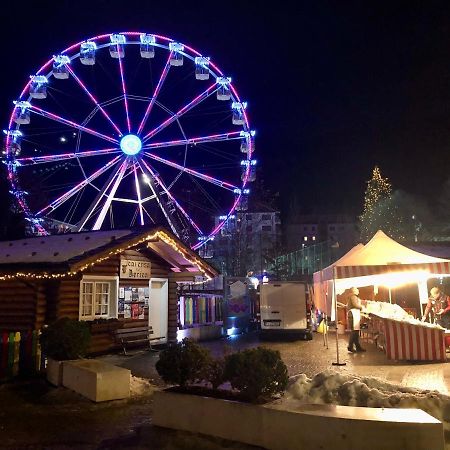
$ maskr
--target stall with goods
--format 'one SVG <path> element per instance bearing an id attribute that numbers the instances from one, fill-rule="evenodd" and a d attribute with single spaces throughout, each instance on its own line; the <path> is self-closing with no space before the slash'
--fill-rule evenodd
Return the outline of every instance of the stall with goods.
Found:
<path id="1" fill-rule="evenodd" d="M 450 274 L 450 260 L 434 257 L 417 252 L 402 245 L 392 239 L 380 230 L 374 236 L 366 245 L 359 244 L 330 266 L 314 274 L 314 299 L 316 308 L 324 312 L 326 317 L 337 323 L 339 305 L 345 308 L 349 289 L 360 288 L 360 299 L 381 300 L 371 307 L 378 310 L 371 312 L 370 317 L 383 327 L 383 335 L 386 341 L 385 348 L 390 359 L 441 360 L 445 359 L 444 343 L 445 329 L 433 323 L 428 323 L 415 319 L 414 316 L 421 318 L 429 301 L 429 281 L 434 280 L 434 283 L 442 283 Z M 406 286 L 411 287 L 415 290 L 414 295 L 410 294 L 406 305 L 411 306 L 412 302 L 417 303 L 407 311 L 397 305 L 392 305 L 392 292 Z"/>

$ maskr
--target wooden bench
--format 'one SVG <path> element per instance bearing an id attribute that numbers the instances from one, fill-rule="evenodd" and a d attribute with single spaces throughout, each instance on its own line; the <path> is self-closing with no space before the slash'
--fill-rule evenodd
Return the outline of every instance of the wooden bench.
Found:
<path id="1" fill-rule="evenodd" d="M 127 355 L 127 347 L 129 344 L 134 345 L 132 344 L 147 343 L 150 350 L 154 351 L 151 345 L 150 339 L 150 335 L 153 335 L 152 327 L 147 325 L 147 326 L 136 327 L 130 328 L 120 328 L 115 330 L 114 333 L 115 340 L 122 345 L 123 349 L 124 355 Z"/>

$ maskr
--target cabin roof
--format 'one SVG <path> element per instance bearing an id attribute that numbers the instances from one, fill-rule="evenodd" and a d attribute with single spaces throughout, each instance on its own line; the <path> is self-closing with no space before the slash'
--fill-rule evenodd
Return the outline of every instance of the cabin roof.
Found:
<path id="1" fill-rule="evenodd" d="M 92 231 L 32 237 L 23 239 L 0 242 L 0 275 L 24 272 L 35 275 L 53 272 L 59 273 L 63 270 L 74 272 L 82 271 L 113 255 L 121 254 L 129 249 L 144 248 L 166 261 L 173 272 L 202 272 L 209 277 L 217 276 L 217 271 L 174 235 L 160 226 L 152 228 L 128 229 L 101 231 Z"/>

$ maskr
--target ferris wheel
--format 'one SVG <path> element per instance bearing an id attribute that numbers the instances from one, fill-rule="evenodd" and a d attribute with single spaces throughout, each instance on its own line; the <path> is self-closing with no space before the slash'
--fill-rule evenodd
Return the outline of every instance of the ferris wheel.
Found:
<path id="1" fill-rule="evenodd" d="M 33 233 L 44 234 L 56 232 L 94 230 L 165 223 L 175 234 L 196 249 L 214 237 L 236 210 L 246 210 L 248 202 L 248 184 L 255 179 L 254 134 L 249 125 L 245 102 L 241 100 L 231 80 L 212 61 L 191 47 L 163 36 L 136 32 L 123 32 L 97 36 L 69 47 L 52 57 L 31 77 L 14 104 L 6 134 L 3 161 L 6 165 L 11 190 Z"/>

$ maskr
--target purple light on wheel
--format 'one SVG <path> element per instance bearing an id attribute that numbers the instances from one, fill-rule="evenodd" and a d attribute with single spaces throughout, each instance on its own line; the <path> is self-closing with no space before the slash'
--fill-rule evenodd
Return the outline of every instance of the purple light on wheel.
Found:
<path id="1" fill-rule="evenodd" d="M 183 139 L 171 132 L 177 125 L 181 128 L 185 115 L 189 113 L 189 119 L 196 114 L 202 102 L 209 98 L 216 99 L 215 95 L 211 96 L 217 89 L 217 82 L 201 93 L 201 87 L 193 90 L 189 96 L 189 89 L 176 107 L 171 108 L 161 103 L 166 101 L 167 86 L 163 86 L 166 80 L 171 78 L 182 72 L 177 68 L 170 69 L 170 75 L 168 75 L 170 65 L 175 65 L 170 53 L 174 50 L 180 52 L 178 64 L 183 57 L 184 65 L 192 64 L 193 75 L 198 80 L 205 80 L 209 78 L 214 82 L 219 77 L 226 77 L 215 63 L 192 47 L 164 36 L 145 33 L 145 36 L 151 36 L 152 55 L 146 55 L 145 64 L 151 64 L 154 58 L 159 58 L 159 54 L 168 59 L 159 66 L 159 78 L 152 93 L 148 91 L 149 82 L 146 89 L 135 93 L 135 82 L 130 83 L 132 76 L 127 70 L 134 52 L 142 57 L 141 46 L 144 33 L 136 31 L 125 31 L 117 34 L 126 37 L 120 44 L 123 48 L 118 59 L 119 67 L 115 73 L 113 65 L 110 74 L 117 78 L 118 92 L 104 99 L 105 92 L 90 88 L 85 75 L 85 67 L 90 66 L 89 70 L 95 70 L 96 66 L 102 64 L 102 56 L 104 52 L 108 53 L 111 45 L 111 34 L 102 34 L 71 45 L 61 52 L 57 53 L 60 62 L 71 76 L 57 77 L 51 72 L 55 62 L 55 58 L 50 58 L 38 71 L 34 72 L 35 76 L 48 78 L 49 96 L 50 100 L 61 91 L 63 84 L 53 85 L 57 83 L 70 83 L 78 87 L 82 100 L 96 110 L 92 114 L 103 115 L 106 120 L 90 120 L 91 115 L 85 120 L 69 108 L 71 104 L 61 104 L 62 108 L 52 108 L 47 105 L 48 100 L 42 94 L 38 97 L 29 98 L 31 80 L 28 81 L 17 100 L 22 101 L 29 101 L 31 105 L 29 110 L 32 114 L 30 126 L 24 123 L 14 123 L 12 112 L 10 120 L 8 130 L 15 131 L 23 130 L 24 138 L 19 144 L 19 152 L 12 147 L 16 145 L 10 133 L 6 135 L 6 147 L 8 180 L 20 207 L 39 233 L 45 233 L 46 222 L 38 222 L 42 219 L 48 219 L 42 215 L 38 217 L 38 212 L 31 211 L 28 203 L 29 199 L 20 188 L 20 180 L 25 174 L 27 167 L 37 164 L 49 167 L 59 164 L 68 164 L 72 167 L 76 166 L 70 160 L 77 161 L 84 176 L 73 184 L 66 184 L 67 192 L 54 190 L 54 195 L 48 195 L 49 208 L 44 208 L 46 214 L 52 214 L 55 209 L 67 202 L 67 208 L 61 208 L 62 211 L 70 210 L 72 201 L 76 207 L 84 205 L 82 197 L 84 190 L 89 188 L 94 182 L 98 182 L 97 192 L 104 198 L 108 198 L 109 202 L 114 205 L 119 204 L 123 201 L 139 206 L 137 213 L 140 217 L 140 223 L 144 223 L 143 210 L 152 221 L 153 214 L 146 203 L 152 201 L 153 195 L 143 192 L 141 197 L 140 186 L 136 184 L 136 168 L 139 161 L 149 157 L 158 162 L 154 164 L 169 166 L 168 170 L 163 169 L 161 173 L 155 172 L 159 182 L 168 190 L 162 195 L 168 200 L 172 201 L 190 225 L 192 233 L 200 234 L 202 238 L 200 245 L 194 239 L 194 249 L 213 239 L 226 222 L 221 220 L 216 226 L 206 227 L 202 224 L 203 232 L 194 220 L 200 220 L 201 214 L 191 211 L 192 204 L 196 207 L 209 198 L 214 198 L 213 190 L 208 194 L 209 186 L 214 185 L 210 189 L 225 189 L 224 194 L 217 197 L 227 201 L 220 201 L 217 210 L 226 217 L 232 215 L 240 201 L 242 194 L 235 194 L 234 190 L 239 189 L 242 193 L 251 180 L 249 168 L 253 159 L 253 138 L 245 139 L 244 146 L 245 152 L 241 150 L 242 133 L 250 133 L 247 111 L 243 108 L 240 122 L 235 124 L 234 131 L 223 130 L 223 128 L 214 128 L 212 134 L 206 127 L 197 129 L 198 133 L 195 137 L 191 137 L 182 130 Z M 46 120 L 56 122 L 78 132 L 73 134 L 74 139 L 66 142 L 65 147 L 68 147 L 66 151 L 59 153 L 60 148 L 56 148 L 56 153 L 52 153 L 52 145 L 47 145 L 37 149 L 30 149 L 31 139 L 27 138 L 27 126 L 31 135 L 42 120 Z M 129 176 L 132 171 L 125 171 L 120 182 L 120 189 L 116 189 L 120 198 L 114 198 L 115 202 L 111 203 L 111 193 L 106 189 L 103 193 L 100 183 L 109 178 L 125 159 L 130 162 L 130 167 L 134 167 L 134 176 Z M 203 201 L 199 198 L 191 204 L 183 199 L 180 193 L 181 183 L 191 183 L 194 181 L 201 182 L 202 186 L 206 186 Z M 225 146 L 226 151 L 220 150 L 214 154 L 214 158 L 222 153 L 224 160 L 227 153 L 229 161 L 221 163 L 213 159 L 209 160 L 208 148 L 213 147 Z M 223 102 L 224 109 L 233 102 L 244 104 L 230 80 L 229 88 L 231 95 L 230 102 Z M 154 121 L 153 113 L 156 108 L 165 109 L 170 115 L 159 123 Z M 104 164 L 108 154 L 119 155 L 117 160 L 119 164 L 114 168 Z M 154 136 L 164 129 L 168 136 L 167 140 L 154 141 Z M 162 158 L 156 149 L 164 149 L 167 148 L 168 159 Z M 221 164 L 230 166 L 226 175 L 218 170 Z M 137 100 L 146 101 L 144 108 L 134 108 Z M 123 102 L 125 108 L 109 107 L 115 102 Z M 133 189 L 122 189 L 122 183 L 133 183 Z M 246 157 L 247 162 L 241 171 L 240 162 L 242 156 Z M 118 124 L 126 124 L 127 134 L 122 133 Z M 169 155 L 171 147 L 184 146 L 184 150 L 176 149 Z M 152 154 L 147 155 L 141 149 L 154 149 Z M 127 195 L 132 192 L 137 193 L 134 198 L 122 198 Z M 234 158 L 235 174 L 231 171 L 231 162 Z M 150 131 L 145 129 L 147 123 L 153 123 Z M 111 142 L 108 146 L 114 148 L 107 148 L 101 140 Z M 102 220 L 96 219 L 96 226 L 101 227 Z M 86 55 L 87 42 L 92 54 Z M 233 139 L 236 143 L 236 152 L 231 151 L 234 146 Z M 70 148 L 71 142 L 76 143 L 76 148 Z M 88 170 L 83 170 L 83 164 L 88 164 Z M 39 118 L 33 118 L 33 114 L 39 114 Z M 169 178 L 178 173 L 174 180 Z M 176 181 L 184 173 L 188 174 Z M 203 86 L 201 81 L 196 86 Z M 60 133 L 67 133 L 66 128 Z M 56 211 L 54 219 L 58 220 Z M 95 210 L 90 213 L 96 216 Z M 90 150 L 96 147 L 100 150 Z M 203 195 L 199 190 L 197 195 Z M 82 49 L 86 50 L 82 56 Z M 77 74 L 79 68 L 81 76 Z M 64 116 L 59 115 L 60 110 Z M 85 141 L 87 135 L 91 136 Z M 83 56 L 85 61 L 80 61 Z M 202 65 L 202 71 L 198 68 Z M 164 92 L 164 96 L 158 95 Z M 179 104 L 184 105 L 180 109 Z M 180 155 L 184 154 L 184 160 Z M 229 181 L 223 181 L 224 177 Z M 62 82 L 57 80 L 66 79 Z M 77 64 L 84 64 L 78 67 Z M 190 110 L 194 110 L 192 115 Z M 203 162 L 198 158 L 203 158 Z M 102 209 L 100 204 L 98 209 Z M 126 85 L 127 80 L 130 84 Z M 22 148 L 20 152 L 20 144 Z M 231 200 L 228 196 L 232 196 Z"/>

